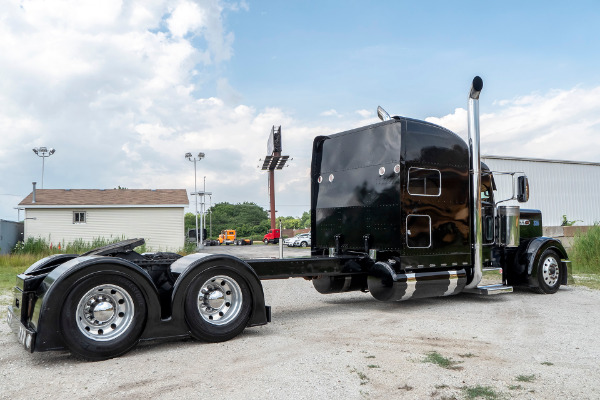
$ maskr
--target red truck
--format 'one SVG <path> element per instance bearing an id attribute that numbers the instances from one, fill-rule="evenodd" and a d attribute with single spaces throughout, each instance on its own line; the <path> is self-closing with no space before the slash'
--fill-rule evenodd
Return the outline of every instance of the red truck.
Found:
<path id="1" fill-rule="evenodd" d="M 267 234 L 264 235 L 263 243 L 266 245 L 270 243 L 276 244 L 279 242 L 280 234 L 280 229 L 270 229 Z"/>

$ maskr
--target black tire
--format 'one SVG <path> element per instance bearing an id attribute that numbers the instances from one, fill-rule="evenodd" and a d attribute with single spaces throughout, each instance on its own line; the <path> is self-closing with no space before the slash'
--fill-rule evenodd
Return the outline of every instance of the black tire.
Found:
<path id="1" fill-rule="evenodd" d="M 252 245 L 253 244 L 253 240 L 250 240 L 249 243 L 249 245 Z"/>
<path id="2" fill-rule="evenodd" d="M 185 317 L 193 337 L 206 342 L 222 342 L 232 339 L 243 331 L 248 323 L 252 307 L 252 299 L 249 287 L 245 280 L 236 272 L 228 268 L 214 268 L 199 274 L 191 283 L 185 298 Z M 212 299 L 208 299 L 211 294 L 215 295 Z M 208 290 L 202 294 L 203 289 Z"/>
<path id="3" fill-rule="evenodd" d="M 264 239 L 263 241 L 265 245 L 268 245 L 269 244 L 269 240 L 268 239 Z"/>
<path id="4" fill-rule="evenodd" d="M 542 254 L 536 266 L 537 281 L 540 287 L 533 288 L 534 291 L 541 294 L 552 294 L 557 292 L 561 285 L 562 275 L 560 256 L 553 250 L 545 250 Z"/>
<path id="5" fill-rule="evenodd" d="M 108 359 L 124 354 L 137 344 L 139 338 L 144 328 L 147 308 L 143 294 L 136 284 L 123 276 L 106 274 L 95 276 L 85 279 L 73 287 L 63 303 L 60 319 L 60 330 L 65 344 L 72 353 L 86 359 L 95 361 Z"/>
<path id="6" fill-rule="evenodd" d="M 302 241 L 300 245 L 300 247 L 307 247 L 308 244 L 306 243 L 308 242 Z"/>

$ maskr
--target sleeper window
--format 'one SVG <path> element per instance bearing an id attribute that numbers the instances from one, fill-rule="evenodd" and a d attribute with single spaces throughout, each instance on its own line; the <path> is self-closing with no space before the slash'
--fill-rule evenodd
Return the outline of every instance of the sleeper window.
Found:
<path id="1" fill-rule="evenodd" d="M 441 192 L 441 175 L 440 170 L 410 167 L 408 174 L 408 191 L 411 195 L 424 196 L 440 196 Z"/>

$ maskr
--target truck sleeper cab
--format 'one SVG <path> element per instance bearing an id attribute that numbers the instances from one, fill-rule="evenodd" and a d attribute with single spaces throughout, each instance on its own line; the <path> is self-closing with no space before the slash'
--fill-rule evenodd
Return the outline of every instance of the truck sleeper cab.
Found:
<path id="1" fill-rule="evenodd" d="M 82 255 L 54 255 L 38 261 L 17 277 L 14 300 L 8 311 L 9 323 L 26 349 L 32 352 L 67 348 L 77 355 L 94 360 L 109 358 L 125 353 L 141 340 L 188 337 L 211 342 L 230 340 L 248 326 L 262 325 L 270 321 L 270 307 L 265 305 L 261 280 L 300 277 L 312 280 L 315 289 L 322 294 L 364 290 L 380 301 L 398 301 L 416 298 L 453 295 L 462 292 L 493 294 L 513 291 L 511 285 L 527 286 L 541 293 L 553 293 L 568 282 L 569 262 L 560 241 L 542 236 L 541 212 L 495 203 L 493 173 L 478 159 L 478 140 L 471 140 L 470 147 L 454 132 L 430 123 L 402 117 L 394 117 L 369 126 L 314 139 L 311 167 L 311 258 L 243 260 L 229 255 L 197 253 L 182 257 L 172 253 L 139 254 L 132 249 L 144 243 L 143 239 L 134 239 L 97 249 Z M 519 200 L 527 199 L 527 180 L 519 179 Z M 482 280 L 489 273 L 500 281 L 488 286 Z M 474 81 L 469 102 L 473 99 L 473 88 L 481 88 L 483 83 Z M 269 234 L 279 238 L 279 229 Z"/>

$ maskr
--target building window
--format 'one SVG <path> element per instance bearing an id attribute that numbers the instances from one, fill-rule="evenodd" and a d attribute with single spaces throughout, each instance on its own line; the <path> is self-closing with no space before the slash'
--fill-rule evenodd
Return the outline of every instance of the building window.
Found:
<path id="1" fill-rule="evenodd" d="M 73 223 L 75 224 L 79 224 L 86 223 L 86 212 L 73 212 Z"/>
<path id="2" fill-rule="evenodd" d="M 439 170 L 410 167 L 408 174 L 408 191 L 410 195 L 427 196 L 440 196 L 441 192 L 441 175 Z"/>

